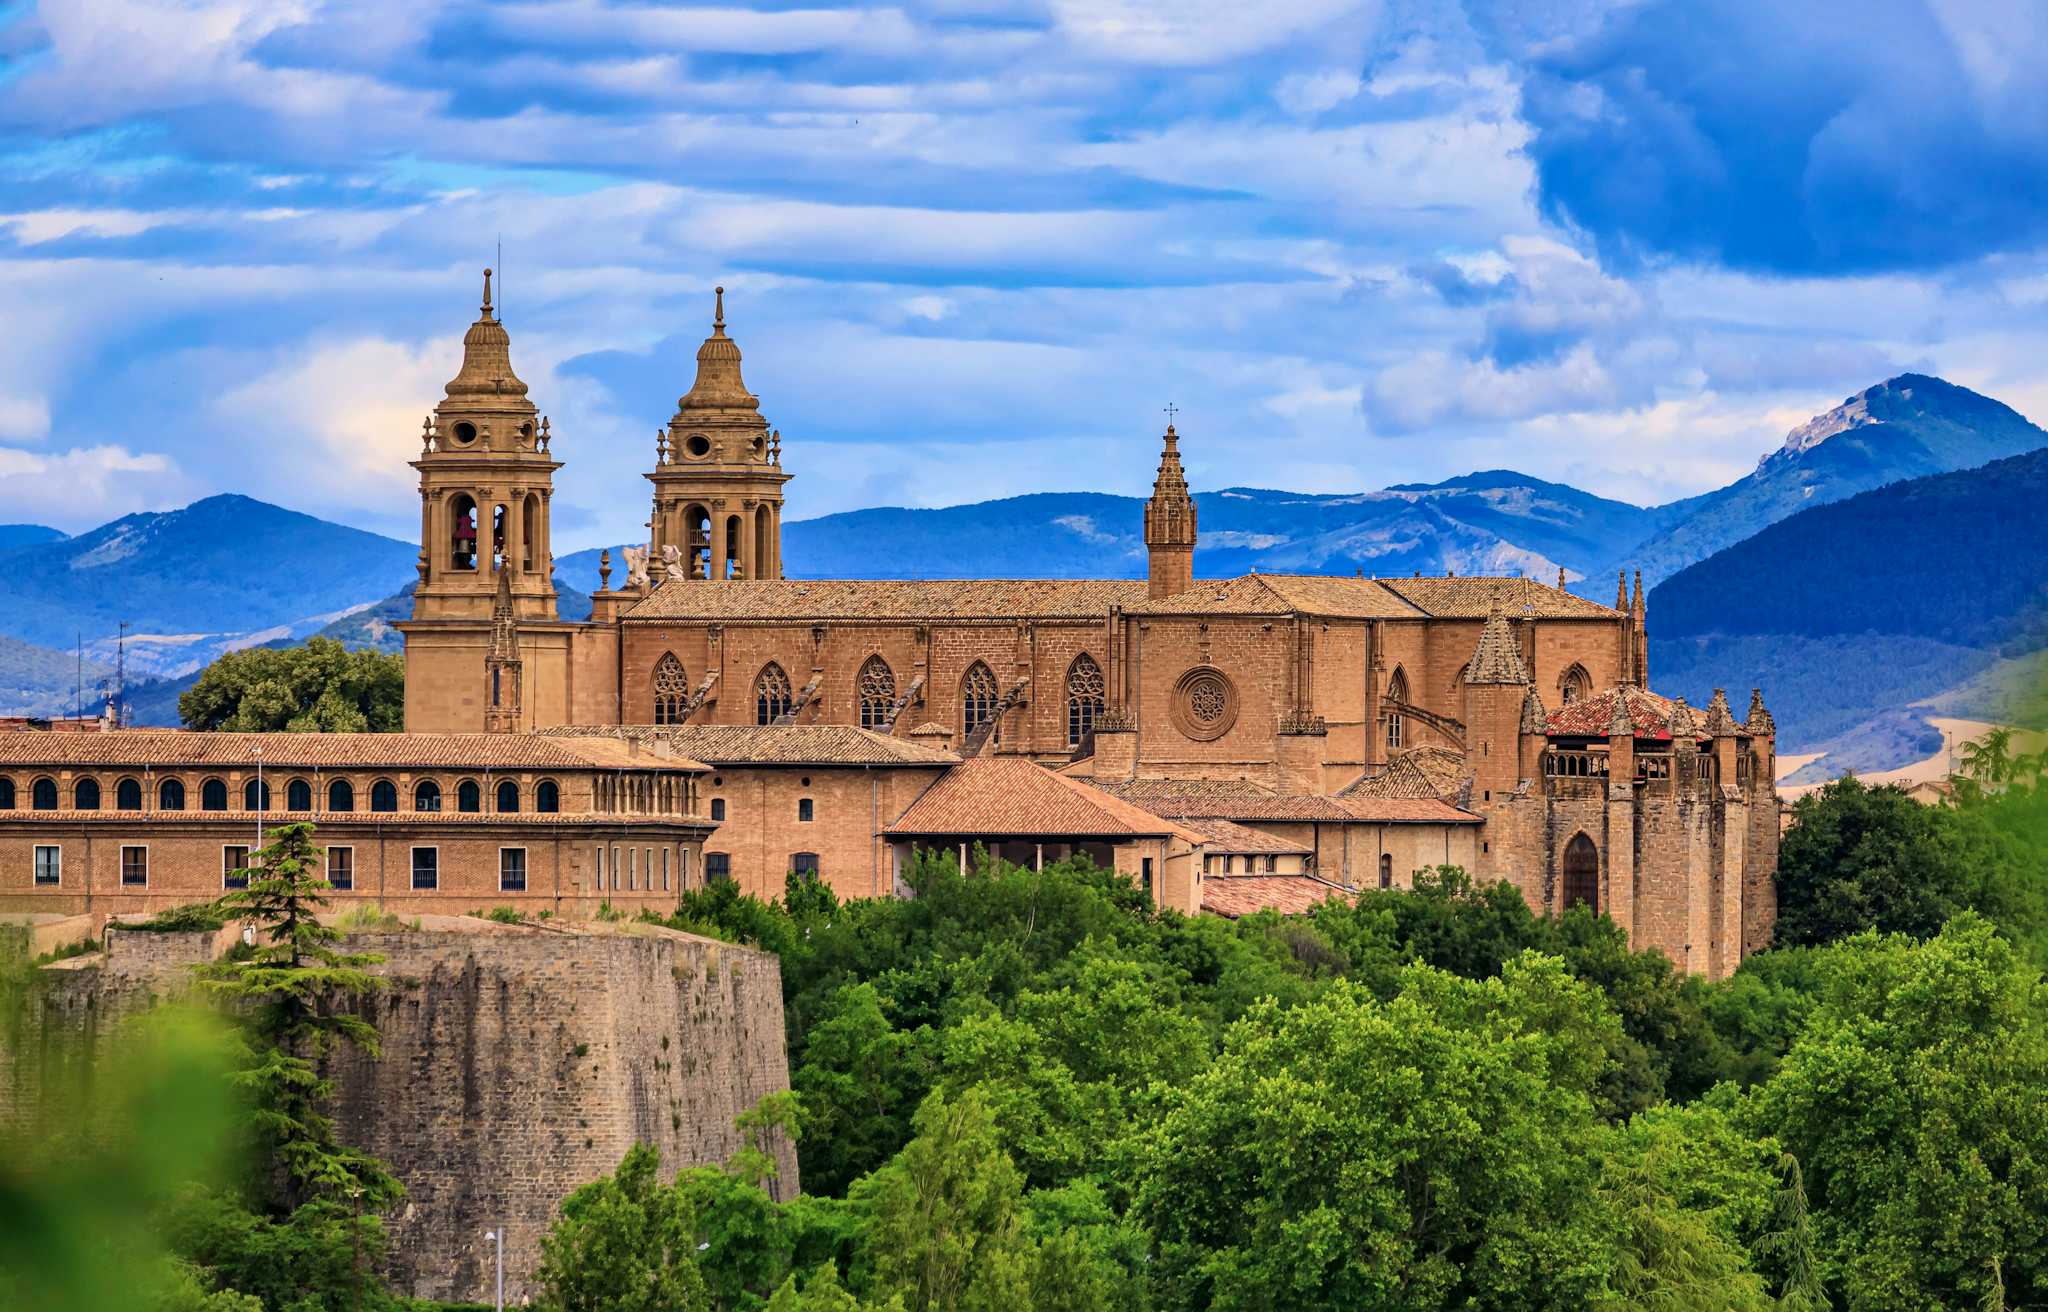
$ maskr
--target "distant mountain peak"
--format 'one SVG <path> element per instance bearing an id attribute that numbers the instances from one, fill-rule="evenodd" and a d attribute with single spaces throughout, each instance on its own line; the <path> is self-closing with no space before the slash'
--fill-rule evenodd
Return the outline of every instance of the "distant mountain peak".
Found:
<path id="1" fill-rule="evenodd" d="M 1910 417 L 1936 417 L 1964 423 L 1988 420 L 2025 423 L 2024 418 L 2002 403 L 1935 376 L 1905 372 L 1846 398 L 1841 405 L 1814 417 L 1790 431 L 1780 449 L 1764 457 L 1759 467 L 1775 459 L 1796 458 L 1840 433 Z"/>

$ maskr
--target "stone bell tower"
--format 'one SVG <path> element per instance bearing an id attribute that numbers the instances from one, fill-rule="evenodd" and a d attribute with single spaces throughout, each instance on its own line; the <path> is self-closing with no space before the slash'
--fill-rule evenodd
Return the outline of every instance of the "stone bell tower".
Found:
<path id="1" fill-rule="evenodd" d="M 413 620 L 473 619 L 489 624 L 499 589 L 498 572 L 507 573 L 512 612 L 517 618 L 551 621 L 557 618 L 549 532 L 549 504 L 554 470 L 549 420 L 539 416 L 510 362 L 508 333 L 492 312 L 490 269 L 485 269 L 481 314 L 464 335 L 462 367 L 423 426 L 421 455 L 410 464 L 419 474 L 423 519 Z"/>
<path id="2" fill-rule="evenodd" d="M 1181 593 L 1192 586 L 1192 560 L 1197 538 L 1196 511 L 1182 468 L 1175 429 L 1170 421 L 1164 435 L 1163 448 L 1152 495 L 1144 510 L 1144 538 L 1148 554 L 1148 596 L 1155 599 Z"/>
<path id="3" fill-rule="evenodd" d="M 713 329 L 698 351 L 696 379 L 665 429 L 658 432 L 656 468 L 646 476 L 654 484 L 647 577 L 656 586 L 671 576 L 699 582 L 782 578 L 780 535 L 784 485 L 791 476 L 780 469 L 780 436 L 759 413 L 759 402 L 742 380 L 740 349 L 725 333 L 722 286 L 717 288 Z"/>
<path id="4" fill-rule="evenodd" d="M 422 509 L 418 580 L 411 618 L 396 625 L 405 636 L 406 729 L 416 732 L 521 731 L 563 722 L 573 713 L 568 702 L 578 626 L 559 620 L 549 525 L 553 474 L 560 466 L 551 453 L 551 424 L 537 412 L 510 361 L 508 334 L 492 309 L 490 270 L 485 270 L 481 312 L 464 336 L 462 365 L 423 427 L 422 449 L 411 465 L 418 472 Z"/>

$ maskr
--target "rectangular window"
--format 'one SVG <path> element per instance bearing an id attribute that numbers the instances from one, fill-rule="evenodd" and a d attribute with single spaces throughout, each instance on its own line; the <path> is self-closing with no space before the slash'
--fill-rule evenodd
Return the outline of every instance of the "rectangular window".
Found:
<path id="1" fill-rule="evenodd" d="M 527 886 L 526 848 L 503 848 L 500 854 L 500 891 L 513 892 L 524 892 Z"/>
<path id="2" fill-rule="evenodd" d="M 820 859 L 817 853 L 797 853 L 792 857 L 791 868 L 794 872 L 806 878 L 815 880 L 820 874 Z"/>
<path id="3" fill-rule="evenodd" d="M 797 818 L 799 822 L 812 822 L 814 818 L 814 811 L 813 798 L 801 798 L 799 801 Z"/>
<path id="4" fill-rule="evenodd" d="M 1277 873 L 1277 856 L 1273 855 L 1268 855 L 1265 859 L 1265 870 L 1269 873 Z"/>
<path id="5" fill-rule="evenodd" d="M 661 886 L 663 891 L 670 891 L 670 850 L 664 846 L 662 850 L 661 868 L 662 872 L 662 882 Z"/>
<path id="6" fill-rule="evenodd" d="M 1142 880 L 1144 888 L 1149 892 L 1153 892 L 1153 858 L 1145 857 L 1141 859 Z"/>
<path id="7" fill-rule="evenodd" d="M 628 891 L 637 891 L 638 885 L 638 855 L 637 850 L 628 848 L 626 853 L 627 857 L 627 876 L 626 887 Z"/>
<path id="8" fill-rule="evenodd" d="M 412 871 L 411 888 L 417 891 L 434 890 L 438 888 L 438 849 L 434 847 L 414 847 L 412 851 Z"/>
<path id="9" fill-rule="evenodd" d="M 600 844 L 595 850 L 595 885 L 597 891 L 603 892 L 605 888 L 606 865 L 605 858 L 605 848 Z"/>
<path id="10" fill-rule="evenodd" d="M 122 886 L 148 886 L 148 858 L 146 845 L 123 845 L 120 850 L 120 878 Z"/>
<path id="11" fill-rule="evenodd" d="M 250 848 L 245 846 L 223 846 L 223 887 L 232 890 L 248 888 L 248 860 Z"/>
<path id="12" fill-rule="evenodd" d="M 61 847 L 56 845 L 37 845 L 34 850 L 34 884 L 38 886 L 53 886 L 61 883 Z"/>
<path id="13" fill-rule="evenodd" d="M 655 890 L 655 867 L 654 850 L 651 846 L 644 850 L 643 867 L 646 879 L 645 888 L 651 892 Z"/>
<path id="14" fill-rule="evenodd" d="M 730 862 L 730 854 L 706 852 L 704 858 L 706 883 L 725 881 L 731 879 Z"/>
<path id="15" fill-rule="evenodd" d="M 351 891 L 353 887 L 353 848 L 346 846 L 327 848 L 327 880 L 334 889 L 342 891 Z"/>

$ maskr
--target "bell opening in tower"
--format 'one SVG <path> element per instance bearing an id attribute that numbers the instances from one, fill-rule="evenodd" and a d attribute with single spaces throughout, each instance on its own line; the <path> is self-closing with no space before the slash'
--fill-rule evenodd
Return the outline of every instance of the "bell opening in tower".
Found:
<path id="1" fill-rule="evenodd" d="M 472 571 L 476 569 L 477 527 L 477 509 L 474 500 L 466 495 L 457 495 L 452 504 L 452 517 L 450 569 Z"/>

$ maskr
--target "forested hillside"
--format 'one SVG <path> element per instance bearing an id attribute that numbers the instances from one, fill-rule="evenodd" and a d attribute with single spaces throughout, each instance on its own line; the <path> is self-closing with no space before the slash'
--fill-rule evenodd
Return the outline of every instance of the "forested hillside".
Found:
<path id="1" fill-rule="evenodd" d="M 2048 533 L 2042 532 L 2042 506 L 2048 503 L 2048 451 L 2040 451 L 1964 471 L 1915 479 L 1802 512 L 1672 577 L 1650 593 L 1651 671 L 1659 686 L 1698 699 L 1714 688 L 1764 686 L 1779 721 L 1782 748 L 1805 751 L 1873 716 L 1960 685 L 1996 660 L 2048 647 Z"/>

